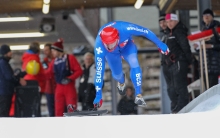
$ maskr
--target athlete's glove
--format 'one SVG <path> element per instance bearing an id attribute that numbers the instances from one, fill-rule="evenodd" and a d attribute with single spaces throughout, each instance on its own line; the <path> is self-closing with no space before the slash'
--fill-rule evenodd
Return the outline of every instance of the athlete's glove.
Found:
<path id="1" fill-rule="evenodd" d="M 169 49 L 165 43 L 161 43 L 159 47 L 158 48 L 159 52 L 165 55 L 168 55 L 169 51 L 170 53 Z"/>
<path id="2" fill-rule="evenodd" d="M 158 47 L 159 52 L 165 55 L 168 55 L 169 51 L 170 52 L 168 47 L 166 51 L 163 51 L 159 48 Z"/>
<path id="3" fill-rule="evenodd" d="M 100 108 L 102 106 L 102 102 L 103 102 L 102 98 L 99 97 L 101 96 L 96 96 L 96 98 L 94 100 L 93 105 L 94 103 L 94 108 Z"/>
<path id="4" fill-rule="evenodd" d="M 68 78 L 65 78 L 61 80 L 61 84 L 66 85 L 70 83 L 72 81 Z"/>

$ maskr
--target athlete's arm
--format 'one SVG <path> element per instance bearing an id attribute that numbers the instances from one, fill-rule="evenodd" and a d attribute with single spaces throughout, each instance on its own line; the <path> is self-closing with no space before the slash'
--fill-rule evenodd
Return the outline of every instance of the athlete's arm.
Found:
<path id="1" fill-rule="evenodd" d="M 95 55 L 95 60 L 94 58 L 95 62 L 96 70 L 95 75 L 94 82 L 96 89 L 96 91 L 97 93 L 102 92 L 103 80 L 104 73 L 105 69 L 105 58 L 106 50 L 103 45 L 99 37 L 99 35 L 96 40 L 94 51 Z"/>
<path id="2" fill-rule="evenodd" d="M 125 31 L 127 31 L 124 33 L 128 33 L 132 35 L 138 36 L 142 36 L 148 39 L 154 43 L 161 51 L 163 53 L 168 52 L 166 51 L 170 51 L 169 50 L 166 44 L 163 43 L 152 31 L 147 28 L 134 24 L 130 23 L 125 23 L 125 25 L 122 25 L 125 27 Z"/>

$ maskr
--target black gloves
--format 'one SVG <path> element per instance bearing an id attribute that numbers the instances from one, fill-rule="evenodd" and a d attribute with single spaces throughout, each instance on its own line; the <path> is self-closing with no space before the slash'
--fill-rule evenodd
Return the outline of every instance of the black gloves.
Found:
<path id="1" fill-rule="evenodd" d="M 61 80 L 61 84 L 66 85 L 70 83 L 72 81 L 68 78 L 65 78 Z"/>
<path id="2" fill-rule="evenodd" d="M 19 79 L 24 77 L 27 73 L 24 71 L 20 71 L 22 70 L 18 68 L 14 70 L 14 75 L 16 79 Z"/>

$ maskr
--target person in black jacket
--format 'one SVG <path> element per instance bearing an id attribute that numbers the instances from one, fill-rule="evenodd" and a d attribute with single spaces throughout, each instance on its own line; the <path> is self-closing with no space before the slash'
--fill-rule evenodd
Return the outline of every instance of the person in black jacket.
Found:
<path id="1" fill-rule="evenodd" d="M 206 54 L 207 65 L 208 69 L 209 87 L 210 88 L 213 86 L 218 84 L 218 78 L 220 71 L 220 39 L 218 35 L 214 35 L 214 36 L 207 40 L 205 40 Z M 212 10 L 208 9 L 205 9 L 203 13 L 203 20 L 202 25 L 203 23 L 202 30 L 202 31 L 206 30 L 213 29 L 216 27 L 220 27 L 220 22 L 216 20 L 214 20 L 214 15 Z M 194 44 L 194 48 L 195 48 L 198 53 L 199 51 L 198 44 Z M 204 76 L 204 83 L 206 87 L 205 78 L 205 69 L 203 70 Z M 207 87 L 206 88 L 207 90 Z"/>
<path id="2" fill-rule="evenodd" d="M 167 89 L 169 97 L 171 101 L 171 111 L 172 113 L 176 113 L 181 110 L 184 106 L 188 104 L 189 100 L 189 96 L 187 88 L 188 83 L 187 80 L 188 67 L 189 67 L 192 61 L 192 55 L 187 37 L 187 33 L 188 29 L 178 20 L 178 16 L 177 15 L 172 13 L 173 14 L 166 14 L 165 18 L 167 23 L 168 29 L 168 33 L 167 44 L 171 52 L 167 55 L 163 55 L 162 60 L 163 64 L 163 71 L 164 75 L 167 85 Z"/>
<path id="3" fill-rule="evenodd" d="M 80 82 L 78 91 L 79 91 L 78 97 L 78 101 L 81 102 L 82 106 L 82 110 L 88 110 L 94 107 L 93 103 L 94 97 L 95 99 L 96 92 L 94 84 L 94 76 L 96 71 L 94 61 L 94 55 L 92 53 L 88 52 L 84 54 L 83 75 L 80 77 Z"/>
<path id="4" fill-rule="evenodd" d="M 128 86 L 127 88 L 126 86 L 126 95 L 119 101 L 118 106 L 118 112 L 122 115 L 138 114 L 137 113 L 137 106 L 134 102 L 134 90 L 133 88 Z"/>
<path id="5" fill-rule="evenodd" d="M 14 73 L 9 63 L 9 62 L 12 57 L 12 53 L 9 46 L 7 45 L 2 45 L 0 48 L 0 117 L 9 117 L 9 113 L 13 95 L 15 86 L 21 84 L 22 86 L 26 85 L 26 81 L 22 78 L 21 79 L 21 74 L 20 70 L 18 70 Z"/>

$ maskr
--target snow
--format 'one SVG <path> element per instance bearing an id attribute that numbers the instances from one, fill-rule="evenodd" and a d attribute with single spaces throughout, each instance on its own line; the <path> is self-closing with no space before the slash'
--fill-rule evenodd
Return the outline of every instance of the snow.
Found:
<path id="1" fill-rule="evenodd" d="M 46 137 L 55 138 L 118 138 L 132 138 L 141 137 L 164 138 L 185 138 L 196 137 L 205 138 L 210 137 L 214 138 L 218 136 L 218 127 L 211 127 L 215 124 L 220 124 L 219 114 L 212 114 L 208 113 L 175 114 L 165 115 L 142 115 L 118 116 L 120 115 L 112 116 L 104 116 L 82 117 L 72 117 L 34 118 L 0 118 L 0 132 L 1 138 L 48 138 Z"/>
<path id="2" fill-rule="evenodd" d="M 53 117 L 31 118 L 0 118 L 0 138 L 139 138 L 185 138 L 219 138 L 219 131 L 218 124 L 220 124 L 220 95 L 219 93 L 220 85 L 210 89 L 208 94 L 203 94 L 195 101 L 191 103 L 189 110 L 193 106 L 192 110 L 187 113 L 174 114 L 148 115 L 132 115 L 126 116 L 114 115 L 96 116 L 74 117 Z"/>
<path id="3" fill-rule="evenodd" d="M 217 95 L 214 95 L 208 99 L 198 105 L 193 109 L 189 112 L 191 113 L 192 112 L 205 112 L 216 111 L 220 111 L 220 96 L 219 94 L 215 94 Z"/>

